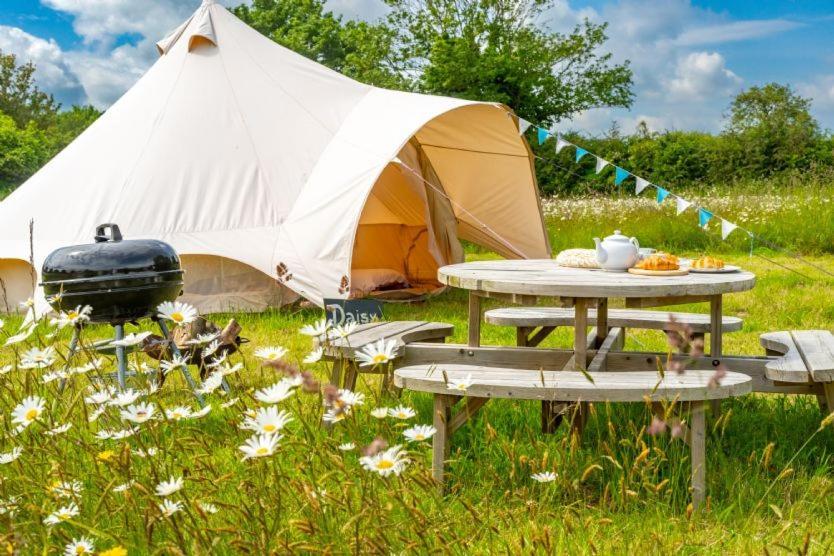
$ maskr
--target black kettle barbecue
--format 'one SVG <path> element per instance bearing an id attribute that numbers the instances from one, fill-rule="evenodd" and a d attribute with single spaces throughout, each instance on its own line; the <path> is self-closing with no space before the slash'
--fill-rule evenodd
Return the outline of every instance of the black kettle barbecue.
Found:
<path id="1" fill-rule="evenodd" d="M 162 302 L 175 300 L 181 292 L 183 284 L 183 272 L 178 255 L 169 244 L 156 240 L 124 240 L 117 224 L 108 223 L 99 225 L 96 230 L 94 243 L 64 247 L 52 252 L 46 259 L 42 268 L 42 286 L 54 309 L 58 310 L 87 305 L 91 307 L 90 321 L 116 325 L 153 315 L 157 306 Z"/>

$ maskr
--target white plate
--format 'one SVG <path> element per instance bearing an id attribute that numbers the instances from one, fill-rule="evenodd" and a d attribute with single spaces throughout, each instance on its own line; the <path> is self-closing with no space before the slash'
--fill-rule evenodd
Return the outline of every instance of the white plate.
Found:
<path id="1" fill-rule="evenodd" d="M 690 272 L 695 273 L 706 273 L 708 274 L 713 273 L 717 274 L 737 272 L 741 270 L 741 268 L 737 266 L 731 265 L 726 265 L 722 268 L 717 269 L 713 268 L 689 268 Z"/>

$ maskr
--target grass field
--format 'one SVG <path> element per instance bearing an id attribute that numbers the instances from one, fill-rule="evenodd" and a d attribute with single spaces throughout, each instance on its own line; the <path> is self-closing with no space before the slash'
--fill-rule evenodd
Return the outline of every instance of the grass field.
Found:
<path id="1" fill-rule="evenodd" d="M 99 552 L 121 546 L 131 554 L 195 554 L 317 552 L 340 553 L 450 552 L 455 553 L 696 553 L 827 553 L 834 542 L 834 432 L 820 429 L 821 416 L 814 398 L 752 395 L 725 403 L 723 417 L 708 421 L 708 509 L 698 514 L 688 514 L 689 453 L 678 439 L 645 433 L 652 416 L 645 406 L 595 406 L 582 444 L 573 443 L 563 428 L 549 437 L 540 434 L 538 404 L 494 400 L 453 437 L 449 493 L 441 497 L 430 480 L 430 443 L 406 443 L 401 433 L 410 425 L 432 421 L 429 396 L 406 393 L 398 400 L 379 398 L 377 380 L 362 374 L 360 390 L 366 401 L 329 430 L 322 426 L 323 396 L 300 389 L 277 406 L 293 416 L 274 455 L 242 461 L 239 448 L 252 432 L 238 429 L 246 411 L 263 406 L 253 398 L 254 390 L 278 381 L 283 375 L 274 368 L 261 366 L 253 354 L 257 347 L 280 345 L 290 350 L 285 358 L 298 364 L 310 349 L 310 339 L 297 330 L 320 317 L 314 309 L 300 309 L 236 316 L 251 342 L 231 359 L 245 367 L 229 377 L 239 401 L 224 409 L 230 397 L 211 394 L 212 411 L 202 419 L 148 421 L 126 440 L 98 440 L 95 432 L 126 428 L 115 406 L 90 423 L 93 406 L 84 402 L 90 375 L 73 377 L 65 394 L 57 395 L 57 382 L 42 382 L 43 371 L 12 368 L 0 377 L 1 452 L 22 448 L 19 457 L 0 466 L 0 538 L 13 552 L 58 553 L 75 538 L 87 536 Z M 760 277 L 754 291 L 725 297 L 725 313 L 744 318 L 744 330 L 725 336 L 725 353 L 761 354 L 757 336 L 764 331 L 791 328 L 833 328 L 834 292 L 830 276 L 776 252 L 763 255 L 806 276 L 795 274 L 731 244 L 720 249 L 727 259 L 755 272 Z M 550 216 L 555 247 L 586 245 L 590 236 L 610 233 L 615 225 L 650 245 L 694 255 L 715 245 L 686 239 L 704 232 L 683 229 L 673 218 L 652 216 L 638 205 L 615 214 L 575 211 L 565 220 Z M 386 305 L 386 318 L 437 320 L 455 324 L 454 342 L 465 339 L 465 294 L 453 290 L 422 304 Z M 358 450 L 379 436 L 391 445 L 404 444 L 409 462 L 401 476 L 382 477 L 361 467 Z M 24 344 L 3 348 L 4 363 L 15 364 L 28 347 L 54 345 L 64 354 L 69 334 L 44 324 Z M 149 397 L 157 412 L 192 403 L 180 377 L 173 374 L 159 392 Z M 10 415 L 23 397 L 34 394 L 45 399 L 43 414 L 19 434 Z M 183 505 L 168 518 L 160 513 L 155 486 L 169 476 L 184 477 L 184 488 L 166 498 Z M 627 349 L 667 349 L 662 334 L 636 331 L 628 336 Z M 416 417 L 406 420 L 372 418 L 371 408 L 401 403 L 416 409 Z M 831 207 L 808 207 L 830 246 Z M 485 325 L 485 344 L 513 344 L 513 331 Z M 79 514 L 52 526 L 42 524 L 49 514 L 74 502 Z M 808 248 L 810 262 L 832 271 L 834 260 L 828 249 Z M 539 484 L 529 476 L 547 469 L 559 474 L 554 482 Z M 325 364 L 300 365 L 324 382 Z M 568 346 L 567 331 L 546 340 L 548 346 Z M 789 221 L 798 237 L 813 234 L 800 220 Z M 72 428 L 53 436 L 45 432 L 68 422 Z M 9 319 L 3 330 L 15 333 L 20 319 Z M 87 341 L 106 334 L 104 328 L 92 328 Z M 668 244 L 661 239 L 663 230 L 671 230 Z M 704 312 L 703 305 L 680 309 Z M 469 258 L 491 256 L 472 251 Z M 231 315 L 211 317 L 221 323 Z M 357 449 L 340 450 L 348 442 Z"/>

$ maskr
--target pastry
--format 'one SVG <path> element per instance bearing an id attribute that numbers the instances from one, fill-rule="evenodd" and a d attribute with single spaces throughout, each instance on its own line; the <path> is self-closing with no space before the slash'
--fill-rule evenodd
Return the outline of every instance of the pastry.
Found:
<path id="1" fill-rule="evenodd" d="M 692 262 L 691 267 L 697 269 L 722 269 L 725 265 L 723 260 L 710 256 L 702 256 Z"/>
<path id="2" fill-rule="evenodd" d="M 560 252 L 556 258 L 557 265 L 576 268 L 600 268 L 596 256 L 596 251 L 592 249 L 569 249 Z"/>
<path id="3" fill-rule="evenodd" d="M 659 253 L 657 254 L 651 255 L 639 261 L 635 266 L 636 268 L 644 270 L 661 271 L 667 271 L 678 270 L 680 267 L 678 258 L 676 256 L 663 253 Z"/>

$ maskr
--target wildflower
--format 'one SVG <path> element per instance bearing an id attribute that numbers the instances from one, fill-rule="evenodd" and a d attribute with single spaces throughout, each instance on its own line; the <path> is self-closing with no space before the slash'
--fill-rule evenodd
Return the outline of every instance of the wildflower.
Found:
<path id="1" fill-rule="evenodd" d="M 136 449 L 132 451 L 134 455 L 141 458 L 145 458 L 154 457 L 158 452 L 157 448 L 153 447 L 150 447 L 146 450 L 140 449 Z"/>
<path id="2" fill-rule="evenodd" d="M 205 345 L 210 343 L 220 337 L 220 332 L 216 332 L 214 333 L 198 334 L 196 338 L 190 339 L 185 342 L 186 344 L 191 345 Z"/>
<path id="3" fill-rule="evenodd" d="M 320 338 L 324 337 L 327 333 L 331 325 L 331 323 L 326 319 L 321 319 L 310 325 L 303 326 L 300 330 L 301 334 L 313 337 Z"/>
<path id="4" fill-rule="evenodd" d="M 347 389 L 341 389 L 338 391 L 339 395 L 339 401 L 346 406 L 350 406 L 363 405 L 365 400 L 365 394 L 353 392 Z"/>
<path id="5" fill-rule="evenodd" d="M 51 319 L 50 323 L 57 326 L 60 329 L 70 325 L 74 326 L 89 321 L 92 308 L 88 305 L 83 306 L 79 306 L 72 310 L 65 312 L 61 311 L 56 318 Z"/>
<path id="6" fill-rule="evenodd" d="M 359 463 L 368 471 L 373 471 L 386 478 L 391 474 L 399 475 L 405 468 L 408 462 L 405 452 L 401 450 L 401 446 L 397 445 L 390 448 L 377 454 L 368 456 L 364 456 L 359 459 Z"/>
<path id="7" fill-rule="evenodd" d="M 167 419 L 174 421 L 178 421 L 188 419 L 192 417 L 193 413 L 191 409 L 187 407 L 183 406 L 177 406 L 170 409 L 165 409 L 165 415 Z"/>
<path id="8" fill-rule="evenodd" d="M 235 398 L 230 399 L 225 402 L 221 404 L 221 408 L 226 409 L 231 407 L 239 402 L 239 398 L 235 397 Z"/>
<path id="9" fill-rule="evenodd" d="M 545 472 L 541 472 L 532 474 L 531 478 L 536 481 L 542 483 L 552 482 L 556 480 L 557 474 L 551 471 L 547 471 Z"/>
<path id="10" fill-rule="evenodd" d="M 356 446 L 353 442 L 349 442 L 347 443 L 339 444 L 338 449 L 341 451 L 350 451 L 354 450 Z"/>
<path id="11" fill-rule="evenodd" d="M 270 404 L 278 403 L 290 397 L 293 393 L 292 387 L 289 382 L 282 380 L 266 388 L 256 391 L 254 395 L 255 399 L 263 403 Z"/>
<path id="12" fill-rule="evenodd" d="M 90 554 L 94 553 L 94 544 L 92 540 L 87 537 L 82 537 L 79 539 L 74 539 L 65 546 L 64 555 L 67 556 L 76 556 Z"/>
<path id="13" fill-rule="evenodd" d="M 416 416 L 416 412 L 412 408 L 405 406 L 401 405 L 399 406 L 388 410 L 388 415 L 394 418 L 404 420 L 412 418 Z"/>
<path id="14" fill-rule="evenodd" d="M 111 388 L 106 388 L 108 389 L 98 391 L 94 390 L 92 394 L 86 397 L 85 398 L 85 403 L 93 405 L 101 405 L 108 404 L 113 398 L 116 393 L 115 389 Z"/>
<path id="15" fill-rule="evenodd" d="M 132 404 L 138 400 L 141 396 L 141 393 L 131 388 L 125 390 L 114 395 L 108 403 L 113 406 L 124 407 Z"/>
<path id="16" fill-rule="evenodd" d="M 16 424 L 23 428 L 27 427 L 41 416 L 45 409 L 45 401 L 41 398 L 37 396 L 31 396 L 24 399 L 12 412 L 12 423 Z"/>
<path id="17" fill-rule="evenodd" d="M 46 517 L 43 521 L 44 524 L 48 526 L 52 526 L 77 516 L 81 512 L 75 503 L 70 504 L 60 508 Z"/>
<path id="18" fill-rule="evenodd" d="M 391 408 L 383 407 L 378 407 L 373 409 L 370 413 L 373 417 L 378 419 L 382 419 L 386 418 L 389 414 Z"/>
<path id="19" fill-rule="evenodd" d="M 323 347 L 317 347 L 307 354 L 303 360 L 303 363 L 308 364 L 312 364 L 318 362 L 322 358 L 323 354 Z"/>
<path id="20" fill-rule="evenodd" d="M 109 549 L 99 552 L 99 556 L 128 556 L 128 552 L 124 547 L 120 546 L 116 546 Z"/>
<path id="21" fill-rule="evenodd" d="M 110 462 L 117 454 L 112 450 L 103 450 L 97 454 L 96 459 L 102 462 Z"/>
<path id="22" fill-rule="evenodd" d="M 34 331 L 36 327 L 35 323 L 30 323 L 30 325 L 22 327 L 21 328 L 16 335 L 9 336 L 5 341 L 5 345 L 8 346 L 19 343 L 27 339 Z"/>
<path id="23" fill-rule="evenodd" d="M 162 303 L 157 307 L 158 317 L 167 320 L 174 322 L 175 325 L 186 324 L 193 322 L 198 316 L 197 310 L 192 305 L 177 301 L 173 302 L 167 301 Z"/>
<path id="24" fill-rule="evenodd" d="M 267 347 L 261 348 L 255 351 L 254 354 L 258 358 L 268 362 L 272 362 L 280 360 L 288 352 L 285 348 L 278 346 L 271 346 Z"/>
<path id="25" fill-rule="evenodd" d="M 165 375 L 169 374 L 172 370 L 187 366 L 188 362 L 182 355 L 176 355 L 169 360 L 161 361 L 160 364 L 161 369 Z"/>
<path id="26" fill-rule="evenodd" d="M 42 383 L 47 384 L 56 380 L 65 380 L 70 378 L 70 374 L 62 370 L 52 372 L 44 373 L 41 377 Z"/>
<path id="27" fill-rule="evenodd" d="M 666 431 L 666 423 L 662 420 L 655 416 L 649 426 L 646 430 L 648 434 L 653 436 L 661 434 Z"/>
<path id="28" fill-rule="evenodd" d="M 219 512 L 219 508 L 215 505 L 211 503 L 198 501 L 197 505 L 202 512 L 206 514 L 215 514 Z"/>
<path id="29" fill-rule="evenodd" d="M 260 435 L 255 435 L 246 440 L 244 444 L 238 448 L 244 453 L 243 460 L 270 456 L 274 454 L 280 440 L 284 437 L 280 434 L 262 434 Z"/>
<path id="30" fill-rule="evenodd" d="M 212 358 L 210 362 L 204 363 L 205 367 L 210 368 L 216 368 L 222 365 L 226 362 L 228 356 L 229 355 L 225 352 L 219 354 Z"/>
<path id="31" fill-rule="evenodd" d="M 129 480 L 128 482 L 122 483 L 113 487 L 112 491 L 116 493 L 122 493 L 132 488 L 135 483 L 135 480 Z"/>
<path id="32" fill-rule="evenodd" d="M 13 368 L 13 365 L 9 364 L 4 366 L 0 367 L 0 375 L 4 375 L 9 373 Z"/>
<path id="33" fill-rule="evenodd" d="M 177 492 L 182 489 L 184 485 L 183 478 L 171 476 L 167 481 L 160 482 L 155 488 L 155 492 L 157 496 L 166 497 Z"/>
<path id="34" fill-rule="evenodd" d="M 207 359 L 211 356 L 215 354 L 220 347 L 220 343 L 219 340 L 213 340 L 202 350 L 201 355 L 202 359 Z"/>
<path id="35" fill-rule="evenodd" d="M 79 481 L 69 481 L 57 482 L 51 486 L 51 490 L 54 495 L 58 497 L 71 498 L 80 496 L 83 491 L 83 484 Z"/>
<path id="36" fill-rule="evenodd" d="M 338 338 L 344 339 L 354 332 L 358 324 L 354 321 L 350 321 L 343 324 L 337 325 L 331 331 L 328 336 L 333 339 Z"/>
<path id="37" fill-rule="evenodd" d="M 330 424 L 334 424 L 343 420 L 350 414 L 350 407 L 346 407 L 342 409 L 333 408 L 326 411 L 323 417 L 323 421 Z"/>
<path id="38" fill-rule="evenodd" d="M 388 341 L 381 339 L 375 343 L 371 343 L 357 353 L 357 360 L 361 361 L 360 366 L 376 366 L 387 363 L 395 357 L 395 353 L 397 346 L 397 342 L 393 340 Z"/>
<path id="39" fill-rule="evenodd" d="M 88 422 L 92 423 L 96 421 L 106 410 L 106 406 L 101 406 L 96 409 L 91 413 L 89 414 L 88 418 Z"/>
<path id="40" fill-rule="evenodd" d="M 32 369 L 49 367 L 55 363 L 55 359 L 56 351 L 54 347 L 49 346 L 41 350 L 41 349 L 34 347 L 25 352 L 21 357 L 19 368 L 24 369 Z"/>
<path id="41" fill-rule="evenodd" d="M 243 363 L 238 363 L 232 366 L 226 364 L 218 367 L 218 371 L 223 377 L 233 374 L 237 372 L 243 368 Z"/>
<path id="42" fill-rule="evenodd" d="M 416 425 L 406 430 L 402 433 L 409 442 L 423 441 L 431 438 L 437 431 L 436 427 L 429 425 Z"/>
<path id="43" fill-rule="evenodd" d="M 126 428 L 128 429 L 114 430 L 103 430 L 99 431 L 94 435 L 100 440 L 122 440 L 130 437 L 134 435 L 138 432 L 138 428 Z"/>
<path id="44" fill-rule="evenodd" d="M 170 517 L 182 509 L 182 503 L 178 501 L 172 501 L 167 499 L 159 503 L 158 507 L 161 513 L 166 517 Z"/>
<path id="45" fill-rule="evenodd" d="M 135 346 L 141 344 L 145 339 L 149 337 L 152 333 L 148 331 L 143 332 L 126 334 L 121 340 L 115 340 L 110 343 L 112 346 L 129 347 Z"/>
<path id="46" fill-rule="evenodd" d="M 447 383 L 447 388 L 451 390 L 466 391 L 472 384 L 472 376 L 470 372 L 465 378 L 461 379 L 450 379 Z"/>
<path id="47" fill-rule="evenodd" d="M 8 515 L 13 518 L 16 513 L 19 506 L 20 498 L 19 496 L 11 496 L 5 500 L 0 500 L 0 515 Z"/>
<path id="48" fill-rule="evenodd" d="M 154 404 L 150 403 L 140 403 L 128 407 L 120 412 L 122 419 L 139 424 L 145 423 L 153 417 L 155 410 Z"/>
<path id="49" fill-rule="evenodd" d="M 50 436 L 56 436 L 64 433 L 68 431 L 72 427 L 72 423 L 65 423 L 65 424 L 57 426 L 49 430 L 44 433 Z"/>
<path id="50" fill-rule="evenodd" d="M 218 372 L 213 372 L 205 378 L 200 386 L 196 391 L 201 394 L 206 395 L 213 393 L 218 388 L 222 385 L 223 377 L 222 373 Z"/>
<path id="51" fill-rule="evenodd" d="M 240 427 L 254 431 L 258 434 L 275 434 L 282 430 L 293 419 L 290 414 L 283 410 L 279 412 L 275 406 L 258 409 L 254 417 L 248 417 Z"/>
<path id="52" fill-rule="evenodd" d="M 14 461 L 19 458 L 23 451 L 22 447 L 14 447 L 10 452 L 0 453 L 0 465 L 5 465 L 10 463 Z"/>

